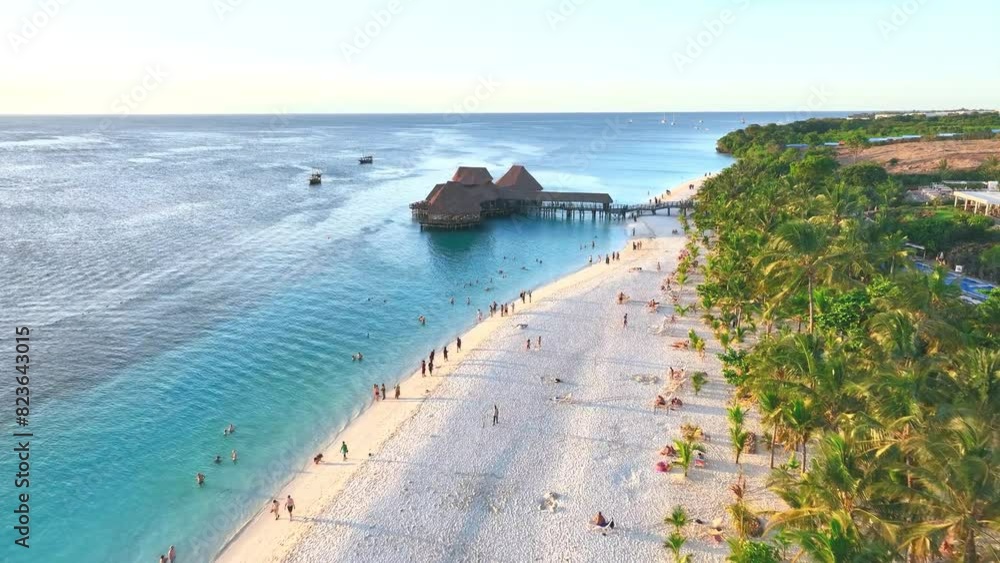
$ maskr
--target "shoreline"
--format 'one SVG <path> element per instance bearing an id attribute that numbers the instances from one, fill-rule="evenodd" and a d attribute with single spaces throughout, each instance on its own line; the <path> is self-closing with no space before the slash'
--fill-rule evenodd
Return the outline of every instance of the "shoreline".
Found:
<path id="1" fill-rule="evenodd" d="M 290 494 L 297 504 L 294 525 L 290 531 L 286 513 L 282 515 L 280 524 L 273 522 L 265 504 L 230 536 L 216 553 L 213 560 L 221 563 L 278 562 L 285 560 L 309 532 L 318 515 L 345 491 L 349 482 L 368 460 L 401 431 L 427 404 L 435 400 L 435 392 L 478 346 L 510 323 L 499 315 L 485 319 L 462 334 L 463 352 L 454 351 L 454 341 L 448 343 L 452 350 L 449 362 L 438 364 L 435 376 L 422 377 L 418 369 L 400 381 L 401 398 L 370 402 L 340 430 L 334 431 L 322 449 L 324 461 L 317 465 L 307 459 L 274 496 L 284 512 L 284 498 Z M 540 301 L 515 305 L 515 314 L 522 315 L 551 301 L 558 301 L 561 295 L 575 286 L 594 282 L 608 273 L 607 266 L 594 262 L 531 291 Z M 691 198 L 709 176 L 684 181 L 660 194 L 660 199 L 675 200 Z M 622 259 L 610 265 L 617 270 L 630 263 L 637 253 L 626 243 L 620 252 Z M 346 462 L 340 460 L 339 444 L 346 440 L 350 451 Z M 642 232 L 630 237 L 625 231 L 629 241 L 646 238 Z M 641 221 L 635 223 L 625 222 L 622 226 L 648 226 Z M 695 185 L 693 192 L 685 188 Z"/>

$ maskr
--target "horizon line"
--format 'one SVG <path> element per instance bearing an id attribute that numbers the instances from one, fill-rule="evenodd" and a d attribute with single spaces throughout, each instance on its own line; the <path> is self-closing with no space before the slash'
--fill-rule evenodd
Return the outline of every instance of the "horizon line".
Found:
<path id="1" fill-rule="evenodd" d="M 811 114 L 844 113 L 895 113 L 914 112 L 919 113 L 957 111 L 964 111 L 988 113 L 1000 113 L 1000 109 L 972 108 L 956 108 L 952 109 L 850 109 L 804 110 L 787 109 L 777 110 L 702 110 L 666 111 L 525 111 L 464 113 L 465 116 L 539 115 L 652 115 L 664 113 L 686 114 L 701 113 L 734 114 L 751 113 L 793 113 L 806 115 Z M 448 115 L 455 114 L 451 111 L 435 112 L 417 112 L 262 112 L 240 113 L 134 113 L 126 115 L 110 113 L 0 113 L 0 118 L 15 117 L 109 117 L 125 119 L 129 117 L 190 117 L 194 116 L 217 117 L 259 116 L 264 117 L 279 115 L 318 116 L 403 116 Z"/>

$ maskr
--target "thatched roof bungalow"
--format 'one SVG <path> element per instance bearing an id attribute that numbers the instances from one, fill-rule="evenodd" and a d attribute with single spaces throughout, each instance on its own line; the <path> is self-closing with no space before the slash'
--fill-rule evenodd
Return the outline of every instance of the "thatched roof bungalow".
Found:
<path id="1" fill-rule="evenodd" d="M 545 192 L 539 182 L 522 165 L 515 165 L 494 184 L 492 176 L 485 167 L 460 167 L 449 181 L 435 186 L 424 200 L 410 205 L 414 216 L 423 226 L 445 228 L 461 228 L 475 226 L 485 217 L 507 215 L 530 208 L 535 208 L 549 204 L 588 204 L 606 209 L 613 201 L 607 193 Z"/>

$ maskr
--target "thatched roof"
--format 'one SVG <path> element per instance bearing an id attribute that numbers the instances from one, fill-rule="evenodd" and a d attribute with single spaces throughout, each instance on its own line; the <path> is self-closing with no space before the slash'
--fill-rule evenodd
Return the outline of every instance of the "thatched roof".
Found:
<path id="1" fill-rule="evenodd" d="M 458 168 L 452 178 L 452 182 L 456 182 L 468 186 L 491 183 L 493 178 L 485 167 L 467 167 L 463 166 Z"/>
<path id="2" fill-rule="evenodd" d="M 486 169 L 481 167 L 459 167 L 451 181 L 436 185 L 424 200 L 421 207 L 428 217 L 441 219 L 451 217 L 467 220 L 471 217 L 475 220 L 482 212 L 484 203 L 501 201 L 560 202 L 569 202 L 583 204 L 609 204 L 613 202 L 609 194 L 593 193 L 545 192 L 542 187 L 523 166 L 518 165 L 511 168 L 496 185 L 492 181 L 492 177 Z"/>
<path id="3" fill-rule="evenodd" d="M 512 188 L 521 189 L 527 191 L 542 191 L 544 187 L 521 165 L 513 165 L 496 183 L 497 186 L 503 188 Z"/>
<path id="4" fill-rule="evenodd" d="M 450 181 L 443 184 L 436 185 L 426 199 L 429 213 L 437 215 L 457 215 L 476 214 L 480 213 L 482 202 L 496 199 L 496 188 L 492 184 L 468 186 L 454 181 Z"/>

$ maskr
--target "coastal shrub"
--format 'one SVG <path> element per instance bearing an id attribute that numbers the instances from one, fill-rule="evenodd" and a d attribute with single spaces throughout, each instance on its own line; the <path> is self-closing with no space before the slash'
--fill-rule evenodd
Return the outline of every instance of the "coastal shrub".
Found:
<path id="1" fill-rule="evenodd" d="M 674 527 L 674 531 L 679 534 L 682 533 L 683 528 L 690 522 L 685 508 L 681 505 L 675 505 L 669 515 L 665 517 L 664 523 Z"/>
<path id="2" fill-rule="evenodd" d="M 889 176 L 885 169 L 877 163 L 873 162 L 862 162 L 839 169 L 839 174 L 840 178 L 849 185 L 864 188 L 871 188 L 888 180 Z"/>
<path id="3" fill-rule="evenodd" d="M 708 380 L 707 373 L 703 371 L 697 371 L 692 374 L 691 381 L 696 396 L 697 396 Z"/>
<path id="4" fill-rule="evenodd" d="M 749 540 L 740 538 L 732 538 L 727 540 L 730 550 L 730 554 L 726 560 L 731 563 L 779 563 L 782 561 L 778 547 L 766 542 Z"/>

